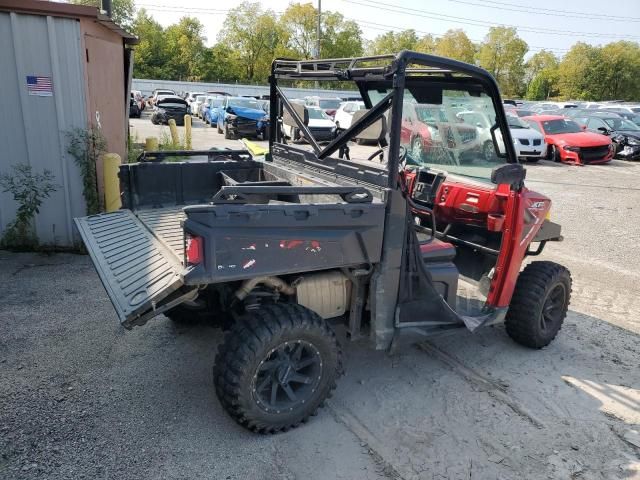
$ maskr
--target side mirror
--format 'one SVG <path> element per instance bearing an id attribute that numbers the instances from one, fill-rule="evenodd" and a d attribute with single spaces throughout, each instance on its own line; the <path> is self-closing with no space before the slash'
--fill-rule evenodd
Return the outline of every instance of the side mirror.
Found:
<path id="1" fill-rule="evenodd" d="M 581 125 L 581 129 L 584 131 L 586 131 L 587 127 L 586 125 Z"/>
<path id="2" fill-rule="evenodd" d="M 491 173 L 491 182 L 498 185 L 503 184 L 507 184 L 517 188 L 521 186 L 526 176 L 526 171 L 521 164 L 513 163 L 515 164 L 504 164 L 493 169 Z"/>
<path id="3" fill-rule="evenodd" d="M 610 133 L 608 129 L 604 127 L 599 127 L 596 129 L 602 133 L 602 134 L 607 135 Z"/>

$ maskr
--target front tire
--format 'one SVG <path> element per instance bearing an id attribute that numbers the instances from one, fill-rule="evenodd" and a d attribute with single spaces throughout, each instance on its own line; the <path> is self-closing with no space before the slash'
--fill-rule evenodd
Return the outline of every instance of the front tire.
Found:
<path id="1" fill-rule="evenodd" d="M 492 140 L 488 140 L 484 143 L 483 148 L 483 155 L 486 161 L 491 161 L 496 159 L 495 147 Z"/>
<path id="2" fill-rule="evenodd" d="M 553 262 L 539 261 L 530 264 L 520 273 L 506 318 L 505 324 L 508 335 L 519 344 L 532 348 L 538 349 L 546 346 L 554 339 L 561 328 L 567 312 L 570 300 L 572 281 L 570 273 L 566 268 Z"/>
<path id="3" fill-rule="evenodd" d="M 243 319 L 234 324 L 219 349 L 214 370 L 214 379 L 217 396 L 223 407 L 234 420 L 249 430 L 260 433 L 274 433 L 294 428 L 314 414 L 335 389 L 337 379 L 341 373 L 341 351 L 335 334 L 331 327 L 314 312 L 298 304 L 273 304 L 252 311 Z"/>
<path id="4" fill-rule="evenodd" d="M 220 124 L 218 121 L 217 126 L 217 132 L 218 134 L 222 134 L 223 132 L 222 127 L 221 129 Z"/>
<path id="5" fill-rule="evenodd" d="M 224 138 L 227 139 L 232 139 L 233 137 L 230 131 L 229 130 L 228 124 L 225 124 L 224 131 Z"/>

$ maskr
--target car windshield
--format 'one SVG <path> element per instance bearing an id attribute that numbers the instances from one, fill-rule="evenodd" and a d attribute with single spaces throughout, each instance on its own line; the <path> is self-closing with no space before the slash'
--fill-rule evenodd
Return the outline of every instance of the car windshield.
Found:
<path id="1" fill-rule="evenodd" d="M 318 103 L 320 108 L 325 109 L 335 109 L 339 108 L 341 101 L 342 100 L 336 99 L 320 99 Z"/>
<path id="2" fill-rule="evenodd" d="M 330 119 L 330 118 L 323 110 L 316 108 L 307 108 L 309 117 L 311 119 Z"/>
<path id="3" fill-rule="evenodd" d="M 516 109 L 515 112 L 519 117 L 526 117 L 534 115 L 534 112 L 530 110 L 528 110 Z"/>
<path id="4" fill-rule="evenodd" d="M 555 119 L 551 120 L 545 120 L 541 122 L 544 132 L 551 135 L 555 134 L 578 133 L 583 131 L 581 127 L 577 123 L 572 120 L 566 119 Z"/>
<path id="5" fill-rule="evenodd" d="M 204 95 L 200 95 L 196 96 L 196 102 L 204 102 L 204 101 L 206 98 L 206 96 Z"/>
<path id="6" fill-rule="evenodd" d="M 223 102 L 223 99 L 221 98 L 215 98 L 211 100 L 211 106 L 214 107 L 218 107 L 222 106 Z"/>
<path id="7" fill-rule="evenodd" d="M 174 102 L 176 103 L 170 102 L 163 102 L 159 104 L 159 108 L 167 109 L 185 109 L 186 105 L 184 103 Z"/>
<path id="8" fill-rule="evenodd" d="M 507 158 L 496 155 L 496 150 L 503 155 L 506 151 L 499 128 L 495 131 L 495 143 L 492 139 L 491 129 L 496 118 L 496 114 L 491 96 L 476 90 L 470 92 L 462 85 L 457 88 L 447 86 L 442 92 L 442 96 L 431 91 L 433 86 L 406 86 L 403 107 L 403 119 L 400 135 L 400 143 L 405 153 L 405 162 L 409 165 L 417 165 L 435 170 L 468 177 L 490 184 L 491 173 L 494 168 L 507 162 Z M 368 92 L 373 104 L 380 101 L 389 91 L 375 89 Z M 466 119 L 462 120 L 461 114 L 487 123 L 488 128 L 478 128 L 475 123 L 469 123 Z M 434 104 L 434 99 L 441 100 Z"/>
<path id="9" fill-rule="evenodd" d="M 229 101 L 229 106 L 234 107 L 238 107 L 254 109 L 261 109 L 260 103 L 257 100 L 248 98 L 231 98 Z"/>
<path id="10" fill-rule="evenodd" d="M 529 125 L 522 120 L 517 116 L 511 115 L 507 115 L 507 119 L 509 127 L 513 129 L 519 129 L 530 128 Z"/>
<path id="11" fill-rule="evenodd" d="M 603 119 L 608 126 L 614 130 L 629 130 L 636 131 L 640 130 L 640 128 L 634 122 L 627 120 L 623 118 L 607 118 Z"/>
<path id="12" fill-rule="evenodd" d="M 631 107 L 630 110 L 635 113 L 640 113 L 640 107 Z"/>

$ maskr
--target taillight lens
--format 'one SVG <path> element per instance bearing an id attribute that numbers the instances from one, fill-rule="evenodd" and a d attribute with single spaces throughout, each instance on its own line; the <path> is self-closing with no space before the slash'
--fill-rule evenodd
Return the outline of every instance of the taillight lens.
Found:
<path id="1" fill-rule="evenodd" d="M 187 234 L 186 239 L 186 259 L 188 264 L 194 265 L 199 264 L 203 262 L 203 240 L 201 237 Z"/>

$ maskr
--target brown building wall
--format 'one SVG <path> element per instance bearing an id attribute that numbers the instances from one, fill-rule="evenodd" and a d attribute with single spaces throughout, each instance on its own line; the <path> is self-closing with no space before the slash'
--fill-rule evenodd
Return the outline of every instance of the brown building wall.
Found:
<path id="1" fill-rule="evenodd" d="M 125 86 L 124 71 L 124 57 L 123 40 L 121 36 L 105 28 L 91 19 L 80 18 L 80 28 L 84 52 L 87 115 L 90 124 L 97 125 L 96 117 L 98 113 L 102 132 L 107 142 L 107 148 L 108 152 L 119 154 L 123 160 L 127 158 L 127 118 L 125 110 L 124 90 Z M 103 167 L 102 162 L 98 162 L 97 169 L 100 197 L 102 203 L 103 185 Z"/>

